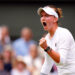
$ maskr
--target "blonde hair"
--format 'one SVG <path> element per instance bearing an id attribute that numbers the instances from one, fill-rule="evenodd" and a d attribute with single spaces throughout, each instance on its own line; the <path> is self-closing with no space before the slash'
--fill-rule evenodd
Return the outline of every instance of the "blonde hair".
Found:
<path id="1" fill-rule="evenodd" d="M 64 17 L 62 15 L 62 9 L 61 8 L 57 8 L 57 7 L 53 5 L 49 5 L 47 6 L 53 8 L 56 12 L 58 14 L 59 18 L 60 18 Z"/>

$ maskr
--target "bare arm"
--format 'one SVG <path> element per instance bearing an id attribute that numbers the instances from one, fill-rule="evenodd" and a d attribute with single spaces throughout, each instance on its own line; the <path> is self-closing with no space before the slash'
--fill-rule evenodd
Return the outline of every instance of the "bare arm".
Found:
<path id="1" fill-rule="evenodd" d="M 60 57 L 59 53 L 58 53 L 53 50 L 49 51 L 51 50 L 47 51 L 48 55 L 57 63 L 61 62 L 60 61 Z"/>
<path id="2" fill-rule="evenodd" d="M 51 50 L 47 52 L 50 57 L 57 63 L 61 62 L 60 61 L 60 57 L 59 53 L 58 53 L 53 50 Z M 48 46 L 47 45 L 45 38 L 42 38 L 40 41 L 39 45 L 45 50 Z"/>

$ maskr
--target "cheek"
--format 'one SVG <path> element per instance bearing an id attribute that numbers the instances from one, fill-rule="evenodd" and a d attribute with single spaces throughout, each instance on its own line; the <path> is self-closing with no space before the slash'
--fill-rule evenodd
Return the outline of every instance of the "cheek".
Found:
<path id="1" fill-rule="evenodd" d="M 9 52 L 6 52 L 5 55 L 5 57 L 10 57 L 11 56 Z"/>
<path id="2" fill-rule="evenodd" d="M 18 68 L 23 68 L 23 65 L 22 64 L 18 64 Z"/>
<path id="3" fill-rule="evenodd" d="M 41 23 L 43 20 L 41 16 L 40 21 Z"/>
<path id="4" fill-rule="evenodd" d="M 53 18 L 52 17 L 48 17 L 47 19 L 46 17 L 46 22 L 51 23 L 49 22 L 54 22 Z"/>

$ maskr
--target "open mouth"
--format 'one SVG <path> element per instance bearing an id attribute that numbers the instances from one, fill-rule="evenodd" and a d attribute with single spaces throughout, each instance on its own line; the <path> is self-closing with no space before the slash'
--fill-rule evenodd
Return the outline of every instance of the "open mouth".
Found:
<path id="1" fill-rule="evenodd" d="M 43 26 L 46 26 L 47 25 L 46 22 L 43 22 Z"/>

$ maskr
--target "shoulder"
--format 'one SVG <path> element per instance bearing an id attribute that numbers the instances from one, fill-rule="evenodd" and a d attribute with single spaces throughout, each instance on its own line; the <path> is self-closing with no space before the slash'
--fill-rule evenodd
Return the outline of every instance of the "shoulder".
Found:
<path id="1" fill-rule="evenodd" d="M 58 30 L 59 37 L 61 35 L 62 37 L 66 36 L 64 37 L 71 36 L 72 36 L 72 33 L 66 28 L 59 27 Z"/>
<path id="2" fill-rule="evenodd" d="M 22 43 L 22 39 L 20 38 L 16 40 L 13 42 L 13 46 L 14 45 L 21 43 Z"/>
<path id="3" fill-rule="evenodd" d="M 30 40 L 30 44 L 37 44 L 37 42 L 33 40 Z"/>
<path id="4" fill-rule="evenodd" d="M 11 75 L 16 75 L 17 71 L 16 69 L 12 69 L 11 71 Z"/>
<path id="5" fill-rule="evenodd" d="M 58 28 L 59 33 L 65 33 L 63 34 L 70 33 L 71 33 L 67 28 L 59 27 Z"/>
<path id="6" fill-rule="evenodd" d="M 74 39 L 71 32 L 66 28 L 59 27 L 58 30 L 58 35 L 60 39 L 61 40 L 65 40 L 66 42 L 66 40 L 70 41 L 74 41 Z"/>
<path id="7" fill-rule="evenodd" d="M 19 38 L 15 40 L 14 43 L 17 42 L 23 41 L 21 40 L 23 39 Z"/>

